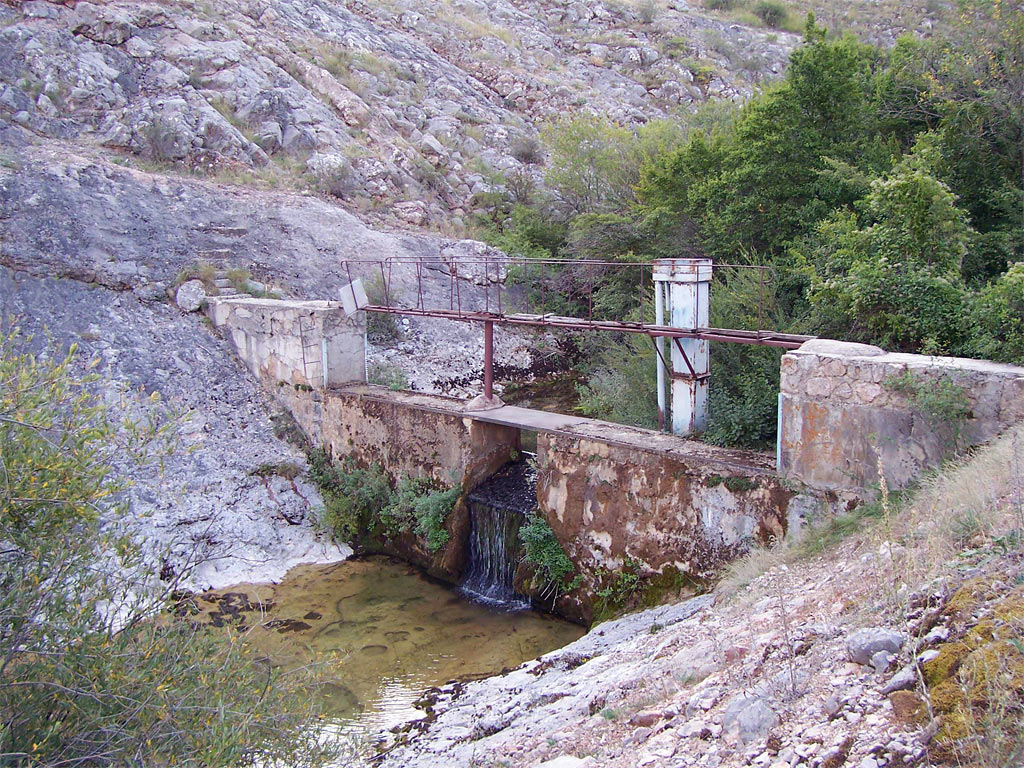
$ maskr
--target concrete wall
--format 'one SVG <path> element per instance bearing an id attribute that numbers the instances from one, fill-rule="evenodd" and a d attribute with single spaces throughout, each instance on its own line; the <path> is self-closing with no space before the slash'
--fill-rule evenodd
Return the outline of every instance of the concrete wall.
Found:
<path id="1" fill-rule="evenodd" d="M 619 433 L 616 444 L 592 439 L 543 434 L 538 437 L 538 504 L 569 555 L 585 575 L 622 569 L 627 557 L 640 563 L 641 575 L 652 576 L 672 569 L 687 580 L 702 580 L 712 576 L 726 562 L 748 548 L 753 541 L 779 537 L 821 509 L 820 499 L 789 490 L 775 474 L 769 455 L 721 449 L 677 438 L 674 448 L 654 450 L 644 445 L 643 430 Z M 622 444 L 632 437 L 637 445 Z"/>
<path id="2" fill-rule="evenodd" d="M 447 487 L 460 486 L 466 493 L 508 462 L 520 446 L 518 429 L 473 420 L 463 416 L 464 401 L 440 396 L 391 391 L 372 385 L 353 385 L 341 389 L 322 391 L 280 386 L 275 393 L 315 445 L 329 447 L 335 458 L 352 456 L 362 465 L 378 463 L 395 483 L 403 476 L 430 477 Z M 444 524 L 450 535 L 449 543 L 438 552 L 431 552 L 421 538 L 409 533 L 373 546 L 419 566 L 437 578 L 458 584 L 466 563 L 470 514 L 464 503 L 458 503 Z"/>
<path id="3" fill-rule="evenodd" d="M 279 396 L 314 444 L 329 446 L 335 457 L 354 455 L 363 463 L 379 463 L 394 480 L 404 475 L 429 476 L 447 485 L 459 484 L 468 490 L 491 475 L 504 464 L 518 447 L 519 431 L 512 428 L 473 420 L 463 415 L 464 401 L 442 396 L 390 391 L 386 388 L 370 385 L 353 385 L 325 392 L 308 392 L 300 388 L 279 388 Z"/>
<path id="4" fill-rule="evenodd" d="M 361 311 L 347 316 L 338 302 L 316 301 L 288 301 L 252 298 L 212 298 L 207 299 L 207 312 L 215 326 L 224 330 L 232 341 L 239 355 L 256 375 L 268 386 L 285 385 L 320 388 L 352 382 L 365 381 L 365 316 Z"/>
<path id="5" fill-rule="evenodd" d="M 985 442 L 1024 416 L 1024 368 L 970 359 L 887 353 L 877 347 L 816 339 L 782 357 L 779 461 L 781 474 L 819 490 L 869 494 L 879 481 L 879 463 L 891 488 L 904 488 L 924 470 L 938 465 L 949 453 L 956 434 L 955 425 L 929 419 L 910 397 L 893 389 L 893 379 L 907 373 L 925 384 L 946 380 L 964 389 L 971 410 L 961 429 L 961 447 Z"/>

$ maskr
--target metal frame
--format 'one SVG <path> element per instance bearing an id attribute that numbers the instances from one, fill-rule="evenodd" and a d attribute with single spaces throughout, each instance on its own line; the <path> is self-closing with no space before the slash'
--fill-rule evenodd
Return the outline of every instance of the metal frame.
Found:
<path id="1" fill-rule="evenodd" d="M 816 337 L 784 333 L 762 328 L 764 293 L 766 277 L 774 279 L 774 272 L 770 267 L 740 264 L 715 264 L 713 276 L 720 276 L 723 270 L 755 269 L 759 271 L 759 296 L 757 329 L 751 330 L 707 327 L 684 329 L 664 325 L 601 319 L 594 319 L 594 287 L 598 274 L 591 274 L 586 293 L 587 317 L 563 317 L 546 312 L 548 271 L 567 266 L 587 269 L 606 275 L 617 270 L 624 274 L 636 269 L 640 286 L 649 278 L 655 262 L 611 262 L 602 260 L 483 258 L 426 259 L 418 257 L 389 257 L 382 259 L 348 259 L 342 261 L 342 268 L 350 284 L 370 270 L 379 273 L 383 283 L 384 303 L 364 306 L 365 311 L 467 322 L 481 322 L 484 328 L 484 396 L 490 401 L 493 397 L 493 325 L 523 326 L 574 331 L 595 331 L 642 334 L 650 337 L 663 366 L 668 371 L 661 339 L 672 339 L 682 354 L 690 374 L 672 372 L 672 378 L 698 378 L 679 341 L 683 338 L 794 349 Z M 540 270 L 541 310 L 539 314 L 505 312 L 508 302 L 504 297 L 509 267 Z M 415 306 L 398 306 L 392 303 L 391 281 L 396 267 L 408 267 L 414 270 L 416 286 Z M 447 273 L 449 285 L 448 307 L 427 307 L 424 300 L 423 281 L 426 270 L 439 274 Z M 472 278 L 482 279 L 483 309 L 471 310 L 463 307 L 463 283 Z"/>

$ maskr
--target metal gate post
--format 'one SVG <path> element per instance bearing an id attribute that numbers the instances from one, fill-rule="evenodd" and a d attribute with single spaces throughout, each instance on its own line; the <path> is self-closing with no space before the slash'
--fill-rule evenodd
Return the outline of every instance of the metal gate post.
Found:
<path id="1" fill-rule="evenodd" d="M 683 436 L 702 433 L 707 428 L 707 414 L 709 363 L 707 339 L 677 338 L 672 353 L 671 389 L 672 431 Z M 713 262 L 709 259 L 667 259 L 654 262 L 654 281 L 663 284 L 663 289 L 667 291 L 667 301 L 671 327 L 690 330 L 709 327 L 709 291 Z"/>

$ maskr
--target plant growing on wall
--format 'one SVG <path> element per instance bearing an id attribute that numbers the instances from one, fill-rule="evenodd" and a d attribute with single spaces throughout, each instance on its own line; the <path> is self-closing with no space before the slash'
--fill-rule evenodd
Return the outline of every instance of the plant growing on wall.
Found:
<path id="1" fill-rule="evenodd" d="M 367 530 L 370 522 L 380 509 L 391 502 L 392 491 L 387 478 L 379 464 L 374 464 L 366 468 L 360 468 L 352 459 L 346 459 L 339 464 L 332 463 L 330 455 L 325 450 L 318 448 L 309 452 L 308 457 L 310 477 L 319 488 L 324 502 L 321 522 L 337 539 L 348 542 L 354 541 L 362 531 Z"/>
<path id="2" fill-rule="evenodd" d="M 913 410 L 922 416 L 930 428 L 943 439 L 945 449 L 954 453 L 958 452 L 961 442 L 963 428 L 971 413 L 969 398 L 966 389 L 945 378 L 934 380 L 921 380 L 907 370 L 898 375 L 890 376 L 883 382 L 886 388 L 905 397 Z"/>
<path id="3" fill-rule="evenodd" d="M 582 582 L 582 577 L 575 572 L 575 567 L 562 548 L 550 525 L 538 514 L 534 514 L 518 531 L 524 551 L 524 561 L 533 568 L 535 585 L 539 586 L 541 597 L 547 599 L 577 588 Z"/>
<path id="4" fill-rule="evenodd" d="M 423 538 L 430 552 L 436 552 L 445 546 L 451 537 L 444 524 L 461 494 L 461 487 L 442 488 L 432 479 L 403 476 L 393 489 L 381 466 L 377 463 L 362 469 L 350 456 L 335 465 L 325 449 L 314 449 L 308 453 L 310 479 L 318 485 L 324 501 L 322 524 L 339 540 L 352 543 L 362 534 L 378 530 L 390 539 L 410 531 Z"/>
<path id="5" fill-rule="evenodd" d="M 436 482 L 429 478 L 415 478 L 404 476 L 399 480 L 389 503 L 380 509 L 378 518 L 388 536 L 393 537 L 402 533 L 411 531 L 424 539 L 429 550 L 436 553 L 451 539 L 444 523 L 461 495 L 461 488 L 457 486 L 446 489 L 438 488 Z"/>

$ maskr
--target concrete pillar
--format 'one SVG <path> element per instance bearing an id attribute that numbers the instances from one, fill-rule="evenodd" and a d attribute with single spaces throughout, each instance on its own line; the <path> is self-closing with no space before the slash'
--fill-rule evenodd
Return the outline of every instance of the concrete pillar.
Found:
<path id="1" fill-rule="evenodd" d="M 680 436 L 702 433 L 707 427 L 708 374 L 709 366 L 708 342 L 702 339 L 680 338 L 672 340 L 671 404 L 672 412 L 672 431 Z M 709 259 L 667 259 L 654 262 L 654 282 L 663 284 L 670 327 L 690 330 L 709 326 L 709 291 L 713 262 Z"/>

